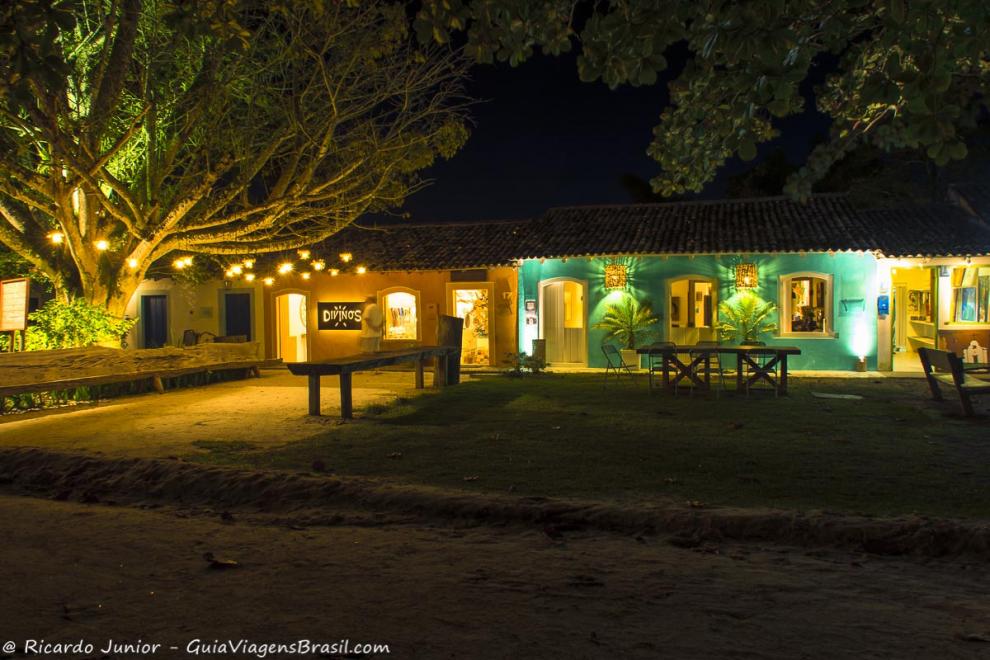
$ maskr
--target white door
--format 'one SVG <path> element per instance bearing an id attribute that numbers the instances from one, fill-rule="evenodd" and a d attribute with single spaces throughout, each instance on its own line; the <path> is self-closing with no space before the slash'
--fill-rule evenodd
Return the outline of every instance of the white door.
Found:
<path id="1" fill-rule="evenodd" d="M 296 293 L 278 295 L 275 300 L 276 306 L 276 322 L 277 356 L 286 362 L 302 362 L 308 360 L 307 339 L 307 299 L 305 295 Z"/>
<path id="2" fill-rule="evenodd" d="M 551 364 L 584 364 L 586 360 L 585 343 L 584 288 L 582 283 L 571 281 L 556 281 L 543 286 L 543 335 L 546 341 L 546 361 Z"/>

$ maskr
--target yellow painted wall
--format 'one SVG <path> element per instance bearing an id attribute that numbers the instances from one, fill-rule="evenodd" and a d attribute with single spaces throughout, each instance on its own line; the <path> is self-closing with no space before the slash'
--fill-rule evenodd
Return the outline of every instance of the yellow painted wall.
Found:
<path id="1" fill-rule="evenodd" d="M 265 329 L 265 295 L 261 285 L 243 282 L 233 283 L 227 288 L 221 280 L 212 280 L 198 285 L 178 282 L 169 278 L 146 280 L 141 283 L 129 303 L 125 313 L 129 318 L 139 318 L 141 306 L 140 300 L 143 295 L 166 295 L 168 299 L 168 318 L 169 330 L 168 345 L 181 346 L 184 330 L 191 329 L 199 333 L 208 332 L 218 335 L 225 334 L 220 326 L 222 314 L 220 307 L 222 292 L 253 292 L 253 340 L 258 341 L 263 337 Z M 142 348 L 143 327 L 140 318 L 126 339 L 130 348 Z"/>
<path id="2" fill-rule="evenodd" d="M 438 314 L 447 314 L 446 285 L 451 280 L 449 271 L 424 271 L 419 272 L 369 272 L 363 275 L 343 274 L 334 277 L 325 272 L 314 273 L 308 282 L 295 274 L 279 277 L 273 287 L 265 287 L 264 310 L 266 337 L 266 356 L 276 357 L 276 343 L 273 338 L 277 329 L 275 299 L 280 293 L 295 292 L 308 294 L 308 319 L 310 360 L 323 360 L 359 353 L 359 331 L 317 330 L 318 302 L 360 302 L 370 295 L 376 296 L 385 289 L 400 286 L 419 292 L 420 337 L 418 342 L 398 341 L 382 341 L 382 349 L 399 348 L 416 344 L 435 344 L 437 336 Z M 492 354 L 497 365 L 516 344 L 515 301 L 517 278 L 514 268 L 501 268 L 487 270 L 485 281 L 494 282 L 495 295 L 492 304 L 494 333 Z"/>

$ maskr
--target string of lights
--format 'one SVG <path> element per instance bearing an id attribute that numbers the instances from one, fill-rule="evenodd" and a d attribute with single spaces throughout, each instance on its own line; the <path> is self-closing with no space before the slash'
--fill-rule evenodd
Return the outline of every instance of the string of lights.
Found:
<path id="1" fill-rule="evenodd" d="M 272 267 L 270 273 L 261 278 L 264 285 L 273 287 L 277 276 L 297 276 L 304 280 L 310 280 L 314 273 L 324 272 L 334 278 L 351 268 L 355 274 L 362 275 L 368 272 L 367 267 L 360 264 L 353 264 L 354 258 L 351 252 L 338 253 L 339 265 L 328 266 L 326 259 L 316 257 L 310 249 L 299 249 L 297 253 L 297 259 L 283 261 L 276 267 Z M 226 280 L 235 280 L 241 278 L 247 282 L 255 282 L 259 276 L 255 267 L 258 262 L 255 258 L 248 257 L 238 262 L 227 265 L 223 275 Z M 190 255 L 174 258 L 172 265 L 173 269 L 180 271 L 193 267 L 194 257 Z M 65 242 L 64 233 L 54 230 L 46 236 L 53 245 L 60 246 Z M 94 241 L 94 246 L 101 252 L 109 251 L 111 247 L 109 240 L 101 238 Z M 132 270 L 136 270 L 140 264 L 136 258 L 127 258 L 127 265 Z"/>

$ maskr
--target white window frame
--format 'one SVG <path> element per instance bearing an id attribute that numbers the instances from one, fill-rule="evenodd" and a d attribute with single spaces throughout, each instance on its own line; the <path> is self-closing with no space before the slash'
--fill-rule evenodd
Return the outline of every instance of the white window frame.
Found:
<path id="1" fill-rule="evenodd" d="M 786 338 L 803 338 L 807 339 L 835 337 L 834 278 L 832 274 L 810 271 L 800 271 L 779 275 L 778 296 L 779 336 Z M 816 278 L 825 280 L 826 286 L 824 306 L 826 311 L 825 322 L 826 331 L 791 331 L 791 321 L 793 316 L 791 308 L 791 281 L 798 278 Z"/>
<path id="2" fill-rule="evenodd" d="M 379 291 L 378 295 L 379 307 L 381 308 L 384 319 L 382 333 L 382 342 L 420 342 L 422 337 L 422 312 L 420 291 L 402 286 L 393 286 Z M 416 335 L 414 339 L 404 338 L 389 338 L 386 331 L 388 310 L 387 301 L 387 297 L 394 293 L 407 293 L 415 297 L 416 323 Z"/>

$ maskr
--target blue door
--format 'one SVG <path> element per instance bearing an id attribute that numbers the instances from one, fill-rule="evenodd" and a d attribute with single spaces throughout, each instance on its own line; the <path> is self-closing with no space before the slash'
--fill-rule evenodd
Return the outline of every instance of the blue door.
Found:
<path id="1" fill-rule="evenodd" d="M 247 293 L 224 293 L 224 319 L 225 323 L 224 334 L 228 336 L 244 336 L 248 342 L 252 340 L 251 313 L 251 295 Z"/>
<path id="2" fill-rule="evenodd" d="M 159 348 L 165 346 L 168 342 L 168 307 L 166 295 L 147 295 L 141 297 L 141 314 L 140 319 L 143 329 L 143 348 Z"/>

